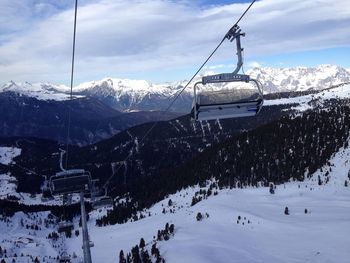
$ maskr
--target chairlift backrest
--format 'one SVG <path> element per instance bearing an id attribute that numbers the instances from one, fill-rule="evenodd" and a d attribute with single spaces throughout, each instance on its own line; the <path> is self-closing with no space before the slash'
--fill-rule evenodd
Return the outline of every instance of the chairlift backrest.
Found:
<path id="1" fill-rule="evenodd" d="M 263 95 L 261 86 L 259 82 L 251 78 L 247 75 L 230 73 L 225 73 L 203 77 L 202 80 L 194 85 L 194 99 L 192 113 L 193 120 L 207 120 L 253 116 L 259 112 L 263 104 Z M 254 85 L 250 88 L 245 87 L 241 88 L 236 87 L 228 89 L 222 89 L 218 91 L 198 91 L 198 85 L 202 84 L 204 88 L 207 84 L 230 83 L 239 83 L 252 84 Z"/>
<path id="2" fill-rule="evenodd" d="M 104 197 L 99 197 L 94 200 L 92 205 L 93 207 L 93 209 L 97 209 L 103 207 L 109 207 L 113 206 L 113 199 L 111 197 L 107 196 L 102 196 Z"/>
<path id="3" fill-rule="evenodd" d="M 58 233 L 60 233 L 70 231 L 74 229 L 74 224 L 71 222 L 65 221 L 61 221 L 60 223 L 59 221 L 58 230 L 57 228 Z"/>
<path id="4" fill-rule="evenodd" d="M 89 194 L 91 190 L 91 177 L 90 173 L 82 169 L 77 169 L 73 170 L 68 170 L 60 172 L 50 178 L 50 187 L 52 195 L 59 195 L 77 193 L 83 192 Z"/>

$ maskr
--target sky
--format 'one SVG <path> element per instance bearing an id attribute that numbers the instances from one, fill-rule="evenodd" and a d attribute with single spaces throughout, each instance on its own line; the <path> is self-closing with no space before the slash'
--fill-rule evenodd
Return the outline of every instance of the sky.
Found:
<path id="1" fill-rule="evenodd" d="M 78 11 L 74 84 L 110 77 L 118 78 L 144 79 L 152 82 L 168 82 L 189 79 L 247 7 L 251 1 L 239 0 L 83 0 L 78 0 Z M 258 0 L 239 24 L 246 36 L 241 40 L 244 51 L 244 70 L 255 66 L 274 67 L 315 66 L 321 64 L 334 64 L 350 69 L 350 0 Z M 47 82 L 59 84 L 69 84 L 70 78 L 74 8 L 74 0 L 0 0 L 0 85 L 11 80 L 19 82 Z M 235 44 L 226 40 L 204 69 L 219 72 L 232 72 L 236 61 Z"/>

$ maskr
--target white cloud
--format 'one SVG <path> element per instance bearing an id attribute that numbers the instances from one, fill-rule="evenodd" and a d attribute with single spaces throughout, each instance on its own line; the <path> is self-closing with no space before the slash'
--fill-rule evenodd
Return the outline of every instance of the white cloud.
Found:
<path id="1" fill-rule="evenodd" d="M 256 61 L 251 61 L 253 62 L 248 63 L 248 67 L 253 68 L 260 68 L 261 66 L 261 64 Z"/>
<path id="2" fill-rule="evenodd" d="M 167 69 L 176 70 L 186 67 L 199 65 L 213 49 L 232 24 L 240 15 L 248 4 L 235 4 L 216 7 L 199 8 L 189 1 L 143 0 L 101 0 L 93 3 L 86 1 L 79 7 L 78 14 L 76 62 L 76 78 L 77 82 L 109 75 L 116 76 L 136 72 L 148 72 Z M 261 0 L 256 3 L 240 24 L 247 36 L 242 40 L 246 55 L 250 56 L 283 53 L 350 45 L 350 4 L 348 0 L 327 1 L 323 0 Z M 5 32 L 0 38 L 0 81 L 15 80 L 68 82 L 70 67 L 73 9 L 61 11 L 51 5 L 46 6 L 42 4 L 36 8 L 43 14 L 48 10 L 49 15 L 41 15 L 42 19 L 33 19 L 33 7 L 23 6 L 20 16 L 14 7 L 0 11 L 1 21 L 0 32 Z M 229 58 L 235 59 L 233 43 L 226 43 L 214 57 L 214 62 Z M 0 0 L 0 5 L 10 6 L 21 1 Z"/>

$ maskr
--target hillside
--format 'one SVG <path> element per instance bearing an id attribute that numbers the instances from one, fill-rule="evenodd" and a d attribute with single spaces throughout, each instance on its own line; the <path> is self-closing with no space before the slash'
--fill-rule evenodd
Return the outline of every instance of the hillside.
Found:
<path id="1" fill-rule="evenodd" d="M 192 123 L 186 116 L 160 124 L 146 139 L 142 139 L 145 132 L 152 127 L 152 123 L 133 127 L 107 140 L 88 146 L 71 148 L 69 167 L 90 169 L 94 178 L 99 178 L 104 183 L 120 164 L 122 168 L 110 179 L 109 192 L 114 196 L 114 208 L 91 211 L 89 225 L 91 238 L 95 243 L 92 253 L 95 260 L 117 261 L 121 248 L 125 256 L 130 253 L 146 257 L 145 252 L 136 252 L 135 245 L 139 244 L 141 236 L 145 241 L 145 250 L 156 262 L 156 257 L 163 258 L 168 262 L 221 262 L 246 260 L 253 262 L 265 261 L 274 262 L 306 261 L 327 262 L 333 258 L 340 262 L 345 262 L 349 255 L 347 242 L 348 216 L 349 184 L 348 171 L 350 113 L 349 102 L 350 85 L 342 85 L 319 92 L 295 94 L 267 100 L 263 110 L 257 117 L 234 120 Z M 64 210 L 68 219 L 72 217 L 75 227 L 71 237 L 62 235 L 53 238 L 60 212 L 57 199 L 45 204 L 41 200 L 40 188 L 44 180 L 43 176 L 49 176 L 58 170 L 59 151 L 60 145 L 48 140 L 10 138 L 1 140 L 1 183 L 2 239 L 0 245 L 6 248 L 8 259 L 23 252 L 23 263 L 28 259 L 27 252 L 30 247 L 36 247 L 31 254 L 52 263 L 49 255 L 58 255 L 65 250 L 73 257 L 72 262 L 78 262 L 81 255 L 79 220 L 77 207 L 67 206 Z M 122 162 L 131 151 L 133 156 L 126 162 Z M 151 247 L 156 241 L 159 252 Z M 291 244 L 290 249 L 279 244 Z M 26 241 L 18 241 L 21 235 Z M 284 214 L 287 206 L 289 215 Z M 9 238 L 9 233 L 17 234 Z M 52 212 L 37 213 L 48 210 Z M 180 250 L 182 257 L 177 256 Z"/>
<path id="2" fill-rule="evenodd" d="M 203 200 L 192 206 L 192 197 L 208 191 L 210 185 L 215 185 L 215 180 L 208 181 L 206 185 L 190 187 L 168 196 L 162 201 L 143 211 L 146 218 L 114 226 L 96 227 L 94 220 L 107 212 L 103 209 L 90 213 L 89 229 L 91 238 L 95 245 L 92 249 L 93 262 L 118 262 L 120 249 L 126 254 L 144 238 L 146 249 L 151 256 L 151 247 L 155 242 L 162 258 L 169 262 L 266 262 L 333 262 L 346 263 L 350 255 L 348 248 L 349 243 L 348 232 L 350 219 L 349 210 L 350 187 L 344 187 L 344 181 L 349 179 L 347 175 L 350 168 L 350 149 L 342 148 L 330 158 L 328 164 L 319 169 L 307 179 L 302 182 L 290 182 L 276 186 L 274 194 L 269 194 L 269 187 L 253 187 L 226 189 L 212 188 L 214 192 L 210 196 L 206 194 Z M 11 218 L 11 223 L 6 223 L 6 218 L 0 219 L 0 246 L 6 249 L 7 260 L 12 260 L 16 254 L 16 262 L 27 262 L 28 259 L 37 257 L 48 262 L 57 262 L 51 257 L 55 257 L 66 249 L 70 255 L 77 255 L 77 258 L 72 258 L 72 262 L 78 262 L 82 256 L 81 247 L 81 235 L 68 238 L 61 237 L 55 241 L 46 237 L 56 228 L 49 213 L 25 214 L 20 212 Z M 157 232 L 165 227 L 166 223 L 174 224 L 174 231 L 169 238 L 157 240 Z M 38 230 L 21 227 L 21 222 L 25 225 L 39 225 Z M 318 185 L 318 177 L 329 178 L 326 183 Z M 199 222 L 197 218 L 198 212 L 204 215 Z M 76 218 L 75 229 L 81 232 Z M 289 215 L 283 214 L 286 206 L 289 210 Z"/>

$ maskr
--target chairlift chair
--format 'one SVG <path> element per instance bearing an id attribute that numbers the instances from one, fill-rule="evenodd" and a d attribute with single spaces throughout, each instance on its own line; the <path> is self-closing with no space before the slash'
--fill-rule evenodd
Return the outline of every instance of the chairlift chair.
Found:
<path id="1" fill-rule="evenodd" d="M 85 192 L 83 193 L 89 195 L 91 190 L 91 176 L 89 172 L 82 169 L 72 169 L 70 170 L 65 170 L 57 173 L 50 178 L 50 187 L 52 195 L 60 195 L 76 193 Z"/>
<path id="2" fill-rule="evenodd" d="M 260 83 L 256 79 L 251 79 L 248 75 L 229 73 L 225 73 L 221 74 L 202 77 L 202 80 L 194 85 L 194 101 L 192 111 L 192 118 L 196 120 L 207 120 L 233 118 L 255 116 L 261 110 L 263 103 L 263 95 Z M 253 83 L 256 87 L 256 89 L 250 89 L 246 88 L 240 89 L 235 89 L 237 88 L 216 91 L 212 92 L 198 92 L 197 86 L 201 83 L 204 87 L 206 84 L 217 83 L 229 83 L 232 82 L 238 82 Z"/>
<path id="3" fill-rule="evenodd" d="M 109 207 L 113 206 L 113 199 L 107 195 L 107 190 L 105 187 L 104 191 L 95 184 L 100 181 L 98 179 L 94 179 L 93 181 L 92 179 L 92 190 L 91 197 L 92 205 L 93 209 L 97 209 L 103 207 Z"/>
<path id="4" fill-rule="evenodd" d="M 71 262 L 71 258 L 66 254 L 68 253 L 62 253 L 59 258 L 59 263 L 69 263 Z"/>
<path id="5" fill-rule="evenodd" d="M 72 222 L 66 221 L 63 221 L 59 222 L 59 225 L 57 231 L 59 233 L 68 232 L 74 229 L 74 224 Z"/>
<path id="6" fill-rule="evenodd" d="M 242 74 L 238 74 L 243 64 L 242 50 L 241 46 L 240 37 L 246 35 L 240 31 L 239 26 L 235 26 L 227 33 L 226 38 L 231 41 L 236 40 L 237 54 L 238 60 L 236 69 L 231 73 L 225 73 L 207 76 L 202 77 L 201 81 L 194 84 L 194 97 L 191 114 L 194 120 L 207 120 L 231 118 L 254 116 L 259 113 L 263 105 L 263 91 L 262 86 L 259 81 L 252 78 L 248 75 Z M 207 84 L 223 84 L 233 83 L 241 83 L 245 86 L 253 84 L 252 88 L 242 87 L 237 89 L 236 87 L 212 92 L 205 92 L 204 89 L 198 89 L 198 85 L 203 85 L 204 88 Z"/>
<path id="7" fill-rule="evenodd" d="M 113 199 L 110 197 L 105 195 L 105 196 L 96 197 L 92 204 L 93 209 L 97 209 L 103 207 L 109 207 L 113 206 Z"/>

